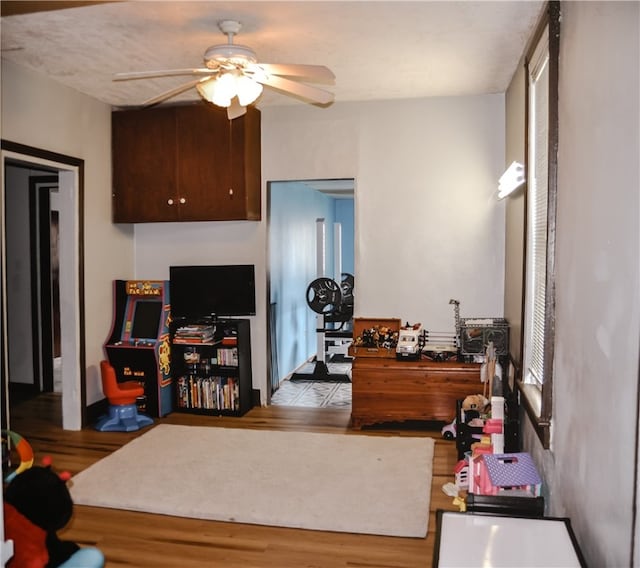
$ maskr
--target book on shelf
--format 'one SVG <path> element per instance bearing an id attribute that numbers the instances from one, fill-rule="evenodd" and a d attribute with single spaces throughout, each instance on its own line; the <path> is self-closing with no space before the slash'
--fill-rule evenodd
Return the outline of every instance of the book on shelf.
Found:
<path id="1" fill-rule="evenodd" d="M 186 375 L 178 378 L 178 407 L 188 409 L 211 410 L 229 410 L 234 411 L 240 409 L 239 398 L 239 384 L 237 378 L 215 376 L 207 377 L 198 377 L 191 375 Z"/>
<path id="2" fill-rule="evenodd" d="M 238 367 L 238 352 L 237 348 L 221 348 L 217 350 L 217 364 L 221 366 L 225 366 Z"/>
<path id="3" fill-rule="evenodd" d="M 191 333 L 197 333 L 215 331 L 215 325 L 205 324 L 192 324 L 190 325 L 179 326 L 176 331 L 178 332 Z"/>
<path id="4" fill-rule="evenodd" d="M 215 338 L 187 337 L 179 337 L 175 336 L 172 343 L 179 344 L 193 344 L 214 345 L 221 342 L 219 340 L 215 340 Z"/>
<path id="5" fill-rule="evenodd" d="M 174 343 L 196 343 L 211 344 L 215 343 L 215 326 L 199 324 L 191 325 L 178 327 L 173 338 Z"/>

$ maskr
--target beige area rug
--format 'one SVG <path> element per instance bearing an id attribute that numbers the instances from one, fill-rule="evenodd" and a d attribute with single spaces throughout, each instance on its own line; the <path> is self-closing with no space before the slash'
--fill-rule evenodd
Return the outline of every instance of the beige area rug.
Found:
<path id="1" fill-rule="evenodd" d="M 72 478 L 70 490 L 76 504 L 213 520 L 319 530 L 407 537 L 426 537 L 428 525 L 434 442 L 431 438 L 370 436 L 362 434 L 347 435 L 168 425 L 158 425 Z"/>

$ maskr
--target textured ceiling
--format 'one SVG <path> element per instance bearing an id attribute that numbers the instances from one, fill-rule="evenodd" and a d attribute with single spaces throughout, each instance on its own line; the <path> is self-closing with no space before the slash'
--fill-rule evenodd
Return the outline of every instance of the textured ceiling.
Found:
<path id="1" fill-rule="evenodd" d="M 336 84 L 327 88 L 335 93 L 335 102 L 504 93 L 543 8 L 544 1 L 480 1 L 442 1 L 266 2 L 153 1 L 119 2 L 2 16 L 1 25 L 2 57 L 114 106 L 132 106 L 187 81 L 183 76 L 114 83 L 113 73 L 146 70 L 201 67 L 204 50 L 211 45 L 226 43 L 226 38 L 217 28 L 219 19 L 238 19 L 244 26 L 234 42 L 252 47 L 260 62 L 318 64 L 327 66 L 336 74 Z M 276 104 L 301 104 L 299 100 L 266 89 L 257 106 Z M 193 89 L 168 102 L 198 99 L 197 92 Z M 12 13 L 4 5 L 25 3 L 3 1 L 3 14 Z"/>

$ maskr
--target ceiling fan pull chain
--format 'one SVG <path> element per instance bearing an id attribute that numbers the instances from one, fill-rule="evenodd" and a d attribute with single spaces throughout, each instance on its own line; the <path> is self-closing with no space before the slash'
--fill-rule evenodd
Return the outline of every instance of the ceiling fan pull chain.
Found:
<path id="1" fill-rule="evenodd" d="M 234 193 L 233 188 L 233 169 L 234 163 L 233 156 L 234 152 L 233 147 L 233 120 L 228 120 L 229 128 L 229 172 L 230 178 L 229 197 L 232 198 Z"/>

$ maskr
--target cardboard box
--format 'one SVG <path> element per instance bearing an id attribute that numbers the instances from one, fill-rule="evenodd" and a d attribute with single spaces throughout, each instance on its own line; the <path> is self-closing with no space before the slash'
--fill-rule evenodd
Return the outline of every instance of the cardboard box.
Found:
<path id="1" fill-rule="evenodd" d="M 353 342 L 349 347 L 348 352 L 351 357 L 375 357 L 396 358 L 396 352 L 397 334 L 401 326 L 401 320 L 398 318 L 354 318 L 353 327 Z M 376 330 L 388 329 L 391 334 L 395 334 L 395 342 L 374 344 L 367 342 L 367 334 L 371 329 Z"/>

